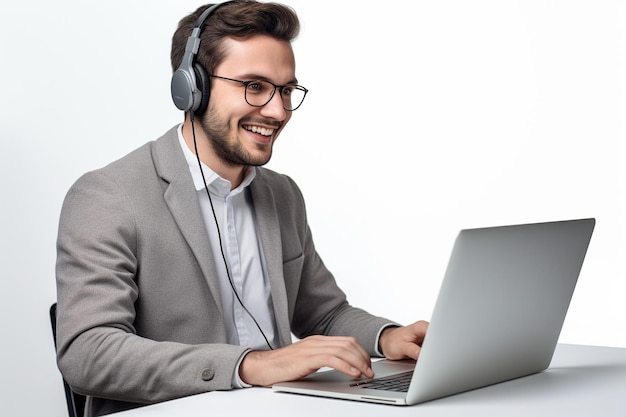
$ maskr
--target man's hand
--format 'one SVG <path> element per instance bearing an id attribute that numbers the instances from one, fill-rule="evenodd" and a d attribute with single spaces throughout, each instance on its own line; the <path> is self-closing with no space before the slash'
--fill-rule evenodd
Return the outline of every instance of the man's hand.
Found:
<path id="1" fill-rule="evenodd" d="M 394 360 L 405 359 L 409 358 L 417 360 L 429 323 L 425 321 L 418 321 L 410 325 L 402 327 L 393 327 L 385 329 L 382 333 L 379 339 L 379 345 L 381 352 L 386 358 Z"/>
<path id="2" fill-rule="evenodd" d="M 363 375 L 370 378 L 374 376 L 371 366 L 370 356 L 354 337 L 323 336 L 311 336 L 285 347 L 270 351 L 252 351 L 245 356 L 239 368 L 239 373 L 242 380 L 248 384 L 258 386 L 270 386 L 275 383 L 299 379 L 312 373 L 323 367 L 330 367 L 338 370 L 353 378 L 357 378 Z"/>

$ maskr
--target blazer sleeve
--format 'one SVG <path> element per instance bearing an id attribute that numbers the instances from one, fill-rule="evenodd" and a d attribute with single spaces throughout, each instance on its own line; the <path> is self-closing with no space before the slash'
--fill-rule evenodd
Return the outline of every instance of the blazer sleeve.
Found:
<path id="1" fill-rule="evenodd" d="M 306 215 L 305 201 L 296 183 L 288 177 L 282 176 L 286 180 L 282 184 L 282 192 L 275 191 L 280 202 L 277 206 L 282 230 L 282 248 L 284 259 L 283 270 L 290 306 L 292 332 L 298 337 L 302 338 L 310 335 L 319 334 L 334 336 L 353 336 L 373 356 L 379 355 L 377 347 L 377 337 L 382 328 L 389 325 L 397 325 L 392 321 L 372 314 L 349 304 L 346 294 L 342 291 L 333 275 L 326 267 L 316 249 Z M 297 230 L 297 237 L 292 235 Z"/>
<path id="2" fill-rule="evenodd" d="M 246 348 L 218 343 L 204 343 L 194 344 L 154 340 L 138 335 L 135 326 L 135 304 L 139 296 L 139 287 L 136 278 L 142 266 L 136 255 L 138 248 L 136 219 L 129 194 L 108 171 L 97 171 L 85 175 L 75 183 L 69 191 L 63 204 L 58 233 L 56 273 L 57 277 L 58 315 L 57 321 L 58 365 L 65 379 L 78 393 L 121 401 L 151 403 L 208 391 L 230 389 L 234 370 Z M 175 300 L 182 304 L 186 300 Z"/>

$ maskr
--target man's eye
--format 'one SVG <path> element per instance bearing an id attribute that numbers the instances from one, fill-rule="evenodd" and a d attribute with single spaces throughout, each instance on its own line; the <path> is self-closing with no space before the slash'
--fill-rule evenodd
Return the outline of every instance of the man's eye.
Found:
<path id="1" fill-rule="evenodd" d="M 264 92 L 268 90 L 266 83 L 259 81 L 252 81 L 247 84 L 247 88 L 249 92 L 254 93 L 260 93 Z"/>
<path id="2" fill-rule="evenodd" d="M 296 88 L 293 86 L 286 86 L 282 88 L 282 92 L 281 92 L 283 96 L 290 96 L 294 90 Z"/>

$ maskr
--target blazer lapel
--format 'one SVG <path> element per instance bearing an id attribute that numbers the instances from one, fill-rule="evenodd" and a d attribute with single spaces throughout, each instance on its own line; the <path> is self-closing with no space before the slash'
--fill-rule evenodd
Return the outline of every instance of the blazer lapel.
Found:
<path id="1" fill-rule="evenodd" d="M 285 346 L 291 343 L 291 331 L 288 316 L 288 304 L 283 275 L 282 242 L 280 236 L 280 227 L 275 204 L 271 189 L 263 180 L 261 175 L 257 176 L 250 186 L 257 219 L 257 225 L 262 244 L 270 282 L 273 305 L 281 346 Z M 262 174 L 260 169 L 256 174 Z"/>
<path id="2" fill-rule="evenodd" d="M 168 131 L 165 135 L 155 142 L 154 149 L 154 159 L 155 167 L 164 182 L 164 198 L 181 232 L 185 238 L 200 267 L 215 302 L 221 312 L 222 304 L 217 279 L 215 261 L 210 254 L 210 245 L 197 196 L 188 166 L 180 147 L 176 127 Z"/>
<path id="3" fill-rule="evenodd" d="M 222 306 L 216 272 L 215 260 L 210 255 L 210 245 L 197 196 L 188 166 L 180 147 L 176 127 L 155 142 L 153 153 L 155 168 L 164 182 L 164 198 L 177 224 L 189 245 L 200 266 L 213 298 L 220 311 L 222 311 Z M 273 306 L 281 347 L 291 343 L 291 332 L 288 313 L 288 303 L 283 275 L 282 246 L 280 235 L 280 226 L 277 215 L 277 211 L 271 188 L 266 184 L 261 175 L 257 176 L 250 186 L 257 219 L 257 225 L 262 244 L 270 282 Z"/>

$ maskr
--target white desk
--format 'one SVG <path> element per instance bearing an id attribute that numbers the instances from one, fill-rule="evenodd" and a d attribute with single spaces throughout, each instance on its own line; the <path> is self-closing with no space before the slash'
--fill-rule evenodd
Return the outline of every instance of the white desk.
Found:
<path id="1" fill-rule="evenodd" d="M 559 344 L 549 369 L 541 373 L 413 406 L 398 406 L 371 404 L 280 393 L 264 388 L 255 388 L 202 394 L 144 407 L 116 414 L 122 417 L 155 417 L 227 415 L 261 417 L 276 417 L 294 415 L 305 417 L 357 416 L 361 417 L 376 416 L 483 416 L 514 417 L 545 416 L 626 417 L 626 349 Z"/>

